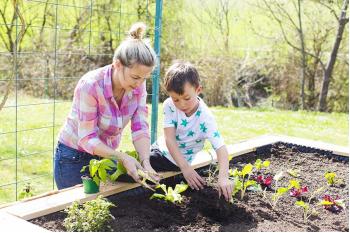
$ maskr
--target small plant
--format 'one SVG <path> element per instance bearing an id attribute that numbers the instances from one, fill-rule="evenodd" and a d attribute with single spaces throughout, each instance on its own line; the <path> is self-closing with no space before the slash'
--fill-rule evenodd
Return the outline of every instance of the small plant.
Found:
<path id="1" fill-rule="evenodd" d="M 262 168 L 266 168 L 269 167 L 270 163 L 271 162 L 267 160 L 266 159 L 263 163 L 261 159 L 257 159 L 254 164 L 255 169 L 259 172 L 260 172 Z"/>
<path id="2" fill-rule="evenodd" d="M 20 200 L 28 198 L 34 196 L 32 188 L 30 184 L 31 183 L 27 183 L 20 193 L 19 192 L 19 196 L 18 199 Z"/>
<path id="3" fill-rule="evenodd" d="M 290 189 L 290 196 L 294 197 L 298 197 L 298 198 L 302 196 L 302 194 L 308 192 L 308 188 L 307 186 L 301 187 L 299 181 L 295 180 L 290 180 L 290 185 L 289 183 L 288 189 Z"/>
<path id="4" fill-rule="evenodd" d="M 309 204 L 304 202 L 305 201 L 299 200 L 301 201 L 297 201 L 296 200 L 295 205 L 303 208 L 303 215 L 304 223 L 306 223 L 308 218 L 312 216 L 314 216 L 318 214 L 318 213 L 315 209 L 311 209 L 310 211 L 310 206 Z"/>
<path id="5" fill-rule="evenodd" d="M 266 190 L 267 188 L 264 189 L 263 194 L 263 198 L 269 203 L 272 208 L 275 208 L 279 199 L 286 193 L 287 193 L 289 189 L 285 187 L 280 187 L 279 188 L 278 183 L 283 177 L 284 173 L 283 171 L 279 171 L 273 178 L 273 179 L 275 182 L 275 189 L 274 187 L 275 192 L 274 193 L 271 197 L 271 202 L 270 200 L 266 195 Z"/>
<path id="6" fill-rule="evenodd" d="M 330 211 L 334 213 L 338 213 L 339 212 L 343 210 L 341 209 L 345 209 L 345 205 L 344 200 L 340 199 L 339 196 L 337 196 L 334 198 L 333 198 L 329 195 L 324 195 L 323 198 L 320 203 L 324 208 L 325 209 Z"/>
<path id="7" fill-rule="evenodd" d="M 114 204 L 108 201 L 101 196 L 100 196 L 94 200 L 89 201 L 81 205 L 77 202 L 73 202 L 73 204 L 64 211 L 68 214 L 64 220 L 63 224 L 67 230 L 71 232 L 75 231 L 82 232 L 93 232 L 102 231 L 106 230 L 106 226 L 109 221 L 115 218 L 110 214 L 110 208 L 115 206 Z"/>
<path id="8" fill-rule="evenodd" d="M 155 193 L 149 198 L 152 199 L 163 199 L 170 202 L 174 204 L 177 203 L 181 203 L 183 199 L 182 195 L 180 193 L 184 192 L 188 187 L 188 185 L 183 183 L 179 184 L 176 184 L 175 189 L 174 189 L 171 187 L 166 187 L 166 185 L 165 184 L 161 184 L 156 187 L 156 188 L 160 188 L 163 190 L 164 194 Z"/>
<path id="9" fill-rule="evenodd" d="M 326 172 L 324 176 L 327 181 L 327 182 L 329 186 L 340 185 L 344 185 L 344 181 L 342 179 L 338 178 L 337 177 L 336 173 L 332 172 Z"/>
<path id="10" fill-rule="evenodd" d="M 256 175 L 258 176 L 254 176 L 253 179 L 259 184 L 263 187 L 266 188 L 271 188 L 272 180 L 273 180 L 272 176 L 268 175 L 265 178 L 264 175 Z"/>
<path id="11" fill-rule="evenodd" d="M 299 175 L 299 171 L 297 170 L 296 170 L 291 169 L 287 170 L 287 173 L 293 177 L 297 178 L 297 177 L 301 176 Z"/>
<path id="12" fill-rule="evenodd" d="M 99 186 L 101 181 L 105 183 L 109 177 L 109 175 L 107 171 L 111 170 L 116 166 L 114 162 L 112 160 L 108 159 L 104 159 L 100 160 L 92 159 L 91 161 L 90 159 L 89 165 L 85 166 L 84 165 L 80 172 L 84 172 L 88 166 L 89 170 L 89 174 L 92 179 L 96 184 L 98 186 Z"/>
<path id="13" fill-rule="evenodd" d="M 312 216 L 317 216 L 318 214 L 317 210 L 313 208 L 310 208 L 312 199 L 315 199 L 313 198 L 324 190 L 324 187 L 322 187 L 311 193 L 310 198 L 309 196 L 308 201 L 306 204 L 304 201 L 300 200 L 295 202 L 295 205 L 303 208 L 303 218 L 305 223 L 306 223 L 308 218 Z"/>
<path id="14" fill-rule="evenodd" d="M 243 199 L 245 194 L 248 187 L 257 185 L 257 182 L 254 180 L 250 180 L 250 177 L 252 173 L 253 167 L 253 165 L 249 163 L 243 167 L 242 171 L 238 171 L 238 169 L 232 170 L 231 168 L 229 171 L 230 176 L 233 176 L 234 178 L 234 189 L 232 195 L 233 197 L 239 191 L 241 191 L 241 200 Z"/>

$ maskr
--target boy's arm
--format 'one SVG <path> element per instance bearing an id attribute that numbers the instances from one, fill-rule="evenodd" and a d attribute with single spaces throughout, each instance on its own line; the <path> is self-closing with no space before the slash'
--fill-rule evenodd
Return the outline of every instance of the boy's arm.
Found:
<path id="1" fill-rule="evenodd" d="M 164 128 L 164 134 L 166 145 L 170 154 L 177 164 L 178 166 L 181 170 L 186 180 L 191 188 L 197 190 L 202 189 L 205 182 L 202 177 L 200 177 L 196 171 L 189 165 L 180 151 L 176 142 L 175 128 L 173 127 L 166 127 L 168 128 Z"/>
<path id="2" fill-rule="evenodd" d="M 216 151 L 219 168 L 218 182 L 219 190 L 219 195 L 220 197 L 222 193 L 227 201 L 230 201 L 232 197 L 231 195 L 233 190 L 233 184 L 229 179 L 229 171 L 228 173 L 229 167 L 229 163 L 227 147 L 224 145 L 217 149 Z"/>

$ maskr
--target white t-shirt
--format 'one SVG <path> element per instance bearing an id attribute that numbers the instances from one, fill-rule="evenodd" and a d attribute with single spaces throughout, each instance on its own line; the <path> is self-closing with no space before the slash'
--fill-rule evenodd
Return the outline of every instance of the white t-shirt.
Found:
<path id="1" fill-rule="evenodd" d="M 182 153 L 190 165 L 194 159 L 196 154 L 203 149 L 205 140 L 209 140 L 214 150 L 218 149 L 225 144 L 217 128 L 216 122 L 214 117 L 210 110 L 201 98 L 198 97 L 199 103 L 198 109 L 188 118 L 185 113 L 176 108 L 171 98 L 166 99 L 163 104 L 164 122 L 164 128 L 175 127 L 176 131 L 176 141 L 181 153 Z M 159 148 L 163 155 L 164 156 L 176 165 L 176 163 L 170 154 L 166 145 L 164 137 L 161 137 L 157 142 Z"/>

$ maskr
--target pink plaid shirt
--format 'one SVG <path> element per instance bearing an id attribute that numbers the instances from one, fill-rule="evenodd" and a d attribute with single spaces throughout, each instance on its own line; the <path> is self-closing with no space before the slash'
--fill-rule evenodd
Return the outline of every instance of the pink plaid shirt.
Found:
<path id="1" fill-rule="evenodd" d="M 99 143 L 103 143 L 112 148 L 116 149 L 120 143 L 122 131 L 131 119 L 132 140 L 136 141 L 144 137 L 149 138 L 149 127 L 147 119 L 148 113 L 148 109 L 146 103 L 147 92 L 145 83 L 132 91 L 124 94 L 119 108 L 117 103 L 113 96 L 112 85 L 112 65 L 107 66 L 91 71 L 84 75 L 79 81 L 75 89 L 72 107 L 71 111 L 59 135 L 59 141 L 64 144 L 75 149 L 93 154 L 94 149 Z"/>

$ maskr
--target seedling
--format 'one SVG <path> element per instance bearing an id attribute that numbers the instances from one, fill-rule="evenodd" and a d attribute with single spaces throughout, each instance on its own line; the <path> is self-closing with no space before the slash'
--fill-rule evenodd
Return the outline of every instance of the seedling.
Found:
<path id="1" fill-rule="evenodd" d="M 233 176 L 234 178 L 234 189 L 232 195 L 233 197 L 239 191 L 241 191 L 241 200 L 243 199 L 247 188 L 251 186 L 256 186 L 257 184 L 255 180 L 250 180 L 250 177 L 252 173 L 253 167 L 253 165 L 249 163 L 243 167 L 242 171 L 238 171 L 237 167 L 235 170 L 230 169 L 229 172 L 230 176 Z"/>
<path id="2" fill-rule="evenodd" d="M 296 178 L 300 176 L 299 173 L 299 171 L 297 170 L 290 169 L 286 171 L 288 172 L 287 173 L 292 176 Z"/>
<path id="3" fill-rule="evenodd" d="M 181 203 L 183 199 L 182 195 L 180 193 L 184 192 L 188 187 L 188 185 L 183 183 L 179 184 L 177 184 L 174 189 L 171 187 L 166 187 L 166 185 L 165 184 L 161 184 L 156 187 L 156 188 L 160 188 L 163 190 L 164 194 L 155 193 L 149 198 L 152 199 L 163 199 L 170 202 L 174 204 L 177 203 Z"/>
<path id="4" fill-rule="evenodd" d="M 306 204 L 304 201 L 300 200 L 295 202 L 295 206 L 296 205 L 303 208 L 303 217 L 305 224 L 307 221 L 307 220 L 309 217 L 318 215 L 318 213 L 316 209 L 312 208 L 310 209 L 311 201 L 313 198 L 324 190 L 324 187 L 322 187 L 311 193 L 310 198 L 309 196 L 308 201 Z"/>
<path id="5" fill-rule="evenodd" d="M 19 196 L 18 199 L 20 200 L 28 198 L 34 196 L 32 188 L 30 184 L 31 183 L 27 183 L 20 193 L 19 192 Z"/>
<path id="6" fill-rule="evenodd" d="M 301 187 L 299 181 L 295 180 L 290 180 L 290 185 L 289 183 L 288 189 L 290 189 L 290 196 L 295 197 L 301 197 L 303 193 L 304 193 L 308 192 L 308 188 L 307 186 Z"/>
<path id="7" fill-rule="evenodd" d="M 263 169 L 261 168 L 265 168 L 269 167 L 270 163 L 271 162 L 267 160 L 266 159 L 263 163 L 261 159 L 257 159 L 254 164 L 254 166 L 258 173 L 259 172 Z"/>
<path id="8" fill-rule="evenodd" d="M 344 200 L 339 198 L 339 196 L 337 196 L 334 198 L 333 198 L 329 195 L 324 195 L 323 198 L 320 203 L 324 208 L 325 209 L 330 211 L 334 213 L 338 213 L 339 212 L 343 210 L 341 209 L 345 209 L 345 205 Z"/>
<path id="9" fill-rule="evenodd" d="M 81 205 L 76 201 L 69 207 L 64 211 L 68 214 L 64 221 L 64 225 L 68 232 L 72 232 L 76 231 L 91 232 L 96 232 L 108 230 L 106 228 L 107 224 L 110 220 L 114 219 L 110 212 L 110 208 L 116 206 L 100 196 L 94 200 L 89 201 Z"/>
<path id="10" fill-rule="evenodd" d="M 337 184 L 343 184 L 343 180 L 338 178 L 337 177 L 336 173 L 330 172 L 326 172 L 324 176 L 327 181 L 327 182 L 329 186 L 333 186 Z"/>
<path id="11" fill-rule="evenodd" d="M 271 202 L 268 197 L 267 199 L 266 192 L 266 190 L 267 188 L 264 189 L 263 194 L 264 199 L 269 203 L 272 208 L 275 208 L 279 199 L 287 192 L 288 192 L 289 189 L 285 187 L 278 187 L 278 183 L 282 178 L 284 174 L 284 172 L 283 171 L 279 171 L 273 178 L 273 179 L 275 182 L 275 191 L 271 198 Z"/>
<path id="12" fill-rule="evenodd" d="M 297 201 L 296 200 L 295 205 L 303 208 L 303 215 L 304 223 L 306 223 L 308 218 L 312 216 L 314 216 L 318 214 L 318 212 L 314 209 L 312 208 L 310 211 L 310 206 L 309 204 L 304 202 L 305 201 L 299 200 L 301 201 Z"/>
<path id="13" fill-rule="evenodd" d="M 268 174 L 265 178 L 264 175 L 256 175 L 258 176 L 254 176 L 254 180 L 260 185 L 265 188 L 271 188 L 272 180 L 273 178 L 269 175 Z"/>
<path id="14" fill-rule="evenodd" d="M 156 191 L 146 182 L 148 181 L 152 182 L 154 185 L 158 185 L 159 183 L 152 178 L 151 175 L 156 175 L 139 169 L 137 171 L 139 176 L 142 178 L 141 184 L 146 188 L 151 189 L 149 190 Z M 120 175 L 125 174 L 127 174 L 127 170 L 126 169 L 121 162 L 118 162 L 117 165 L 117 169 L 110 177 L 111 180 L 114 181 L 118 179 Z M 135 151 L 127 151 L 126 153 L 130 156 L 134 157 L 135 159 L 139 161 L 139 157 L 137 152 Z"/>
<path id="15" fill-rule="evenodd" d="M 92 179 L 96 184 L 98 187 L 101 181 L 104 183 L 106 182 L 109 175 L 107 171 L 111 170 L 116 166 L 115 164 L 112 160 L 108 159 L 104 159 L 100 160 L 92 159 L 91 161 L 90 159 L 89 165 L 85 166 L 84 165 L 80 172 L 84 172 L 88 166 L 89 170 L 89 174 Z"/>

